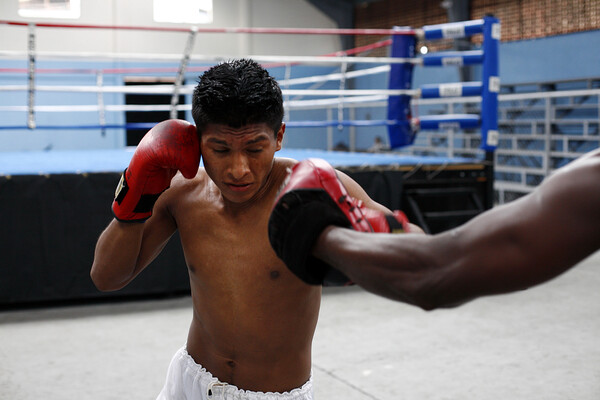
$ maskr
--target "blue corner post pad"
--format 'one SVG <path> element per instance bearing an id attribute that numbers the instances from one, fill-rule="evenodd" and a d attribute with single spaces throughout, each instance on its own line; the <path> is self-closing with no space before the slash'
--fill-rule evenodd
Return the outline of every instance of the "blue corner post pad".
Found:
<path id="1" fill-rule="evenodd" d="M 410 121 L 411 117 L 411 109 L 410 105 L 411 99 L 411 95 L 398 95 L 396 96 L 389 96 L 388 105 L 387 119 L 398 121 L 398 123 L 393 125 L 388 126 L 389 143 L 391 148 L 396 148 L 412 144 L 414 140 L 414 133 L 411 127 Z M 403 63 L 399 64 L 392 64 L 390 68 L 389 82 L 388 87 L 391 90 L 407 90 L 411 88 L 413 67 L 413 63 Z M 392 35 L 391 57 L 408 58 L 415 58 L 416 37 L 413 35 Z M 408 30 L 408 28 L 394 27 L 395 30 Z"/>
<path id="2" fill-rule="evenodd" d="M 480 148 L 487 151 L 494 151 L 498 144 L 498 95 L 500 90 L 499 63 L 500 23 L 498 18 L 491 16 L 484 17 L 483 40 L 483 50 L 484 56 L 482 68 L 481 134 L 482 138 Z"/>

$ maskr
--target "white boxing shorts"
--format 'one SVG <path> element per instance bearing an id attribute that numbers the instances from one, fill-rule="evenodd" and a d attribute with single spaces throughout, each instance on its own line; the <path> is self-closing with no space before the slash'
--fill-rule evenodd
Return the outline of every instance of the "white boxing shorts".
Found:
<path id="1" fill-rule="evenodd" d="M 242 400 L 313 400 L 313 393 L 312 376 L 303 386 L 284 393 L 262 392 L 249 391 L 240 389 L 233 385 L 221 382 L 203 367 L 195 362 L 183 346 L 174 356 L 169 366 L 165 385 L 156 400 L 219 400 L 223 399 Z"/>

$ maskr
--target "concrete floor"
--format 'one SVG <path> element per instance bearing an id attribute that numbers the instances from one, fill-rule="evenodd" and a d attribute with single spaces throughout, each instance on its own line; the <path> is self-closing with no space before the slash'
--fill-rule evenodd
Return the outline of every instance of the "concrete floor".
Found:
<path id="1" fill-rule="evenodd" d="M 456 309 L 427 312 L 366 293 L 359 288 L 338 288 L 325 291 L 313 351 L 316 398 L 355 400 L 378 399 L 487 399 L 598 400 L 600 394 L 600 252 L 566 274 L 544 285 L 519 293 L 480 299 Z M 154 399 L 162 386 L 170 357 L 184 342 L 191 315 L 189 298 L 0 312 L 0 400 L 67 400 Z"/>

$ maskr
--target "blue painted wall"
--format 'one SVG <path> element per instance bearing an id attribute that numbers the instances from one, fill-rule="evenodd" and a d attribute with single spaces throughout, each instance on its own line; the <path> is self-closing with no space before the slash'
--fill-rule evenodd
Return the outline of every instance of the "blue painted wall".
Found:
<path id="1" fill-rule="evenodd" d="M 523 83 L 544 81 L 588 78 L 600 76 L 600 30 L 591 31 L 516 42 L 503 43 L 500 48 L 500 70 L 502 83 Z"/>

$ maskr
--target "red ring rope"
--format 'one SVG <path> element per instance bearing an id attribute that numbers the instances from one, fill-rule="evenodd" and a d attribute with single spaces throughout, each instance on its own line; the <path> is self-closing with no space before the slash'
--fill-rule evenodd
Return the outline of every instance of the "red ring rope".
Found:
<path id="1" fill-rule="evenodd" d="M 259 28 L 243 27 L 221 28 L 203 28 L 193 27 L 197 32 L 204 33 L 244 33 L 267 34 L 284 34 L 327 35 L 414 35 L 416 31 L 412 30 L 376 29 L 338 29 L 316 28 Z M 99 29 L 130 30 L 161 31 L 174 32 L 189 32 L 192 28 L 157 27 L 106 25 L 61 24 L 41 23 L 31 24 L 27 22 L 0 20 L 0 24 L 19 26 L 26 26 L 33 25 L 37 27 Z"/>

